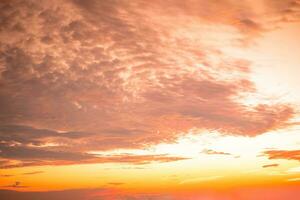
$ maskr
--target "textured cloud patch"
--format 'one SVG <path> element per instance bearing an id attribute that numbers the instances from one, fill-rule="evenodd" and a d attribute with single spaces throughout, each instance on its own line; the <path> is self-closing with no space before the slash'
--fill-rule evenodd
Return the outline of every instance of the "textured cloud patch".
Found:
<path id="1" fill-rule="evenodd" d="M 281 2 L 270 0 L 261 3 L 245 1 L 238 2 L 228 1 L 152 1 L 98 1 L 94 0 L 84 1 L 75 0 L 55 1 L 12 0 L 0 2 L 0 110 L 0 148 L 1 166 L 16 166 L 79 163 L 114 162 L 118 159 L 123 162 L 124 157 L 98 158 L 85 152 L 128 148 L 135 149 L 164 142 L 174 141 L 179 135 L 193 128 L 217 131 L 227 134 L 254 136 L 289 126 L 289 120 L 295 115 L 295 110 L 290 104 L 258 102 L 254 105 L 243 104 L 243 97 L 256 94 L 256 86 L 251 80 L 251 61 L 227 55 L 221 51 L 224 40 L 233 46 L 238 40 L 248 44 L 267 31 L 287 21 L 295 21 L 299 15 L 299 1 L 291 0 Z M 150 160 L 167 161 L 179 159 L 178 158 L 159 156 L 145 159 L 136 157 L 133 163 L 146 162 Z"/>
<path id="2" fill-rule="evenodd" d="M 55 165 L 65 165 L 84 164 L 107 163 L 126 163 L 140 165 L 155 162 L 161 163 L 162 162 L 170 162 L 188 159 L 190 158 L 172 156 L 166 155 L 137 155 L 131 154 L 109 155 L 97 155 L 89 153 L 70 151 L 68 150 L 50 149 L 46 147 L 40 148 L 33 147 L 11 146 L 1 146 L 1 154 L 3 158 L 7 159 L 7 161 L 0 165 L 0 168 L 8 168 L 21 167 L 32 166 Z M 35 172 L 31 173 L 26 174 L 35 174 L 39 172 Z"/>

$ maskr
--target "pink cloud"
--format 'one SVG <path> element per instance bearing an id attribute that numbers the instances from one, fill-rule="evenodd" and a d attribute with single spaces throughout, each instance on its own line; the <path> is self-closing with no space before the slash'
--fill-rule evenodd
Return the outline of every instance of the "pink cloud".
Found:
<path id="1" fill-rule="evenodd" d="M 299 2 L 290 0 L 282 2 L 270 0 L 263 3 L 264 13 L 259 13 L 251 7 L 252 3 L 224 1 L 155 1 L 151 3 L 144 1 L 131 2 L 127 1 L 52 1 L 43 1 L 4 1 L 0 3 L 1 14 L 0 49 L 1 64 L 0 91 L 0 139 L 1 158 L 15 160 L 27 165 L 53 164 L 55 160 L 63 160 L 67 163 L 82 163 L 82 160 L 91 159 L 95 162 L 107 162 L 107 158 L 103 159 L 92 159 L 86 152 L 122 148 L 142 148 L 146 146 L 175 140 L 179 134 L 193 128 L 204 130 L 216 130 L 225 134 L 255 136 L 268 131 L 287 127 L 295 112 L 293 106 L 282 103 L 275 104 L 259 102 L 252 107 L 237 100 L 243 95 L 253 95 L 257 90 L 250 78 L 252 62 L 226 55 L 218 47 L 206 44 L 207 34 L 205 28 L 191 38 L 186 25 L 202 24 L 230 26 L 240 32 L 233 38 L 250 42 L 267 30 L 269 26 L 266 22 L 275 15 L 277 19 L 270 24 L 283 23 L 283 18 L 297 19 Z M 46 155 L 47 159 L 32 162 L 40 155 Z M 161 157 L 159 161 L 177 159 Z M 3 166 L 11 166 L 7 160 Z M 122 162 L 124 157 L 116 158 Z M 261 18 L 267 14 L 267 19 Z"/>

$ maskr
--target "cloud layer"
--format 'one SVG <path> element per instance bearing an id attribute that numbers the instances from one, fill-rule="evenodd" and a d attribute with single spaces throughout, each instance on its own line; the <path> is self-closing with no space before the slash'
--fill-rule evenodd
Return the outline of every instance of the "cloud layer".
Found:
<path id="1" fill-rule="evenodd" d="M 120 162 L 146 163 L 153 160 L 163 162 L 184 159 L 166 155 L 128 156 L 98 157 L 87 152 L 123 148 L 142 148 L 148 145 L 172 141 L 181 133 L 192 128 L 203 130 L 217 130 L 224 133 L 252 136 L 287 126 L 295 111 L 290 105 L 258 103 L 250 106 L 239 101 L 242 97 L 255 94 L 256 89 L 249 76 L 251 72 L 251 65 L 249 61 L 225 55 L 220 49 L 225 36 L 214 36 L 211 32 L 212 27 L 217 27 L 213 34 L 224 28 L 231 34 L 229 42 L 250 43 L 266 31 L 274 28 L 287 21 L 296 21 L 299 17 L 299 1 L 293 0 L 282 1 L 268 0 L 259 4 L 246 1 L 175 1 L 119 1 L 111 0 L 105 1 L 87 0 L 50 1 L 14 0 L 0 2 L 0 86 L 0 158 L 0 165 L 5 167 L 52 164 Z"/>

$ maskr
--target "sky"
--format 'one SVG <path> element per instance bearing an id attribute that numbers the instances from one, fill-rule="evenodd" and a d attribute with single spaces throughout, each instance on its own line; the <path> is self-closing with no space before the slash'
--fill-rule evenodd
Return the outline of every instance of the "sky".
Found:
<path id="1" fill-rule="evenodd" d="M 68 199 L 81 200 L 251 200 L 296 200 L 300 198 L 300 55 L 300 0 L 130 0 L 0 0 L 0 197 L 12 200 Z"/>

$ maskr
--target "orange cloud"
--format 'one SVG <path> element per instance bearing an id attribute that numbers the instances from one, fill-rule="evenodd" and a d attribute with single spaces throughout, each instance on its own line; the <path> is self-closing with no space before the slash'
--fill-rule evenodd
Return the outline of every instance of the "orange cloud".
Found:
<path id="1" fill-rule="evenodd" d="M 188 159 L 190 158 L 172 156 L 164 155 L 135 155 L 131 154 L 111 155 L 107 156 L 88 154 L 89 153 L 71 152 L 52 151 L 42 150 L 35 150 L 21 149 L 15 152 L 23 152 L 26 154 L 21 154 L 17 157 L 13 157 L 16 155 L 9 155 L 5 151 L 8 161 L 0 166 L 3 169 L 7 168 L 11 168 L 31 166 L 59 165 L 89 164 L 102 163 L 128 163 L 138 165 L 142 165 L 151 163 L 155 162 L 159 163 L 166 162 L 171 162 Z M 43 172 L 38 171 L 36 172 L 26 173 L 22 175 L 31 175 Z"/>
<path id="2" fill-rule="evenodd" d="M 300 161 L 300 150 L 269 150 L 271 151 L 266 151 L 265 150 L 264 155 L 268 156 L 269 159 L 280 159 L 295 160 Z"/>

